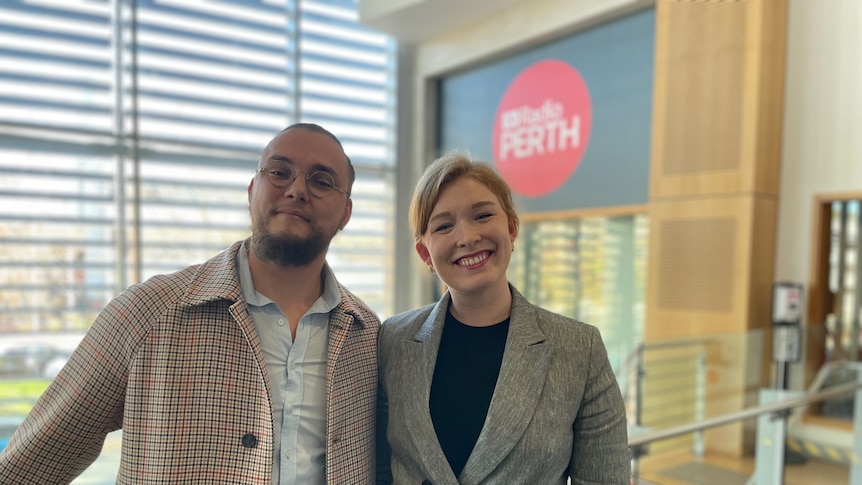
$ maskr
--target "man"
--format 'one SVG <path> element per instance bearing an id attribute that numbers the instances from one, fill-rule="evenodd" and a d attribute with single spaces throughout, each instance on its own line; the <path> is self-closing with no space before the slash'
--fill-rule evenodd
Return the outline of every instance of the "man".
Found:
<path id="1" fill-rule="evenodd" d="M 360 484 L 374 482 L 374 419 L 377 385 L 376 338 L 380 322 L 372 310 L 338 283 L 324 259 L 331 239 L 348 223 L 352 209 L 350 191 L 356 174 L 337 137 L 316 124 L 292 124 L 273 139 L 262 153 L 257 172 L 247 188 L 253 235 L 202 264 L 130 287 L 107 305 L 59 375 L 36 404 L 0 456 L 0 484 L 49 484 L 70 482 L 99 455 L 106 433 L 123 428 L 122 455 L 117 483 Z"/>

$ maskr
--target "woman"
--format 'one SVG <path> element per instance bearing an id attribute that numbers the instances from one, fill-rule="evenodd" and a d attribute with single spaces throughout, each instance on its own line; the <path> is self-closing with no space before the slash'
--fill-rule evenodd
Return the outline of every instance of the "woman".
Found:
<path id="1" fill-rule="evenodd" d="M 448 287 L 439 302 L 389 318 L 381 328 L 379 340 L 381 379 L 378 483 L 407 484 L 565 484 L 570 477 L 573 484 L 629 484 L 630 464 L 624 404 L 597 328 L 548 311 L 529 303 L 507 280 L 506 273 L 520 225 L 507 184 L 491 166 L 454 152 L 435 161 L 419 180 L 411 203 L 410 220 L 419 257 Z"/>

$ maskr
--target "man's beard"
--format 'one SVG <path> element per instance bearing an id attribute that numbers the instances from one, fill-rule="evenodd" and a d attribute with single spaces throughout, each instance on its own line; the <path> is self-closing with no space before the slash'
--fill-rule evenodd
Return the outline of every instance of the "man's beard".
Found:
<path id="1" fill-rule="evenodd" d="M 259 220 L 254 224 L 251 240 L 254 253 L 262 261 L 272 262 L 281 267 L 292 267 L 308 265 L 326 251 L 331 238 L 328 238 L 318 230 L 313 230 L 312 234 L 305 238 L 291 235 L 277 235 L 270 232 L 266 225 L 265 221 Z"/>

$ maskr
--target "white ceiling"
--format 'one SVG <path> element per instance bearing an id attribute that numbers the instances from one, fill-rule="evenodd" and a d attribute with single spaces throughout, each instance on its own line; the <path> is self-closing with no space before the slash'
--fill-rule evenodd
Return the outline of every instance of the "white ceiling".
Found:
<path id="1" fill-rule="evenodd" d="M 393 36 L 402 41 L 409 42 L 418 42 L 437 37 L 462 28 L 529 0 L 359 0 L 360 21 L 364 24 Z"/>

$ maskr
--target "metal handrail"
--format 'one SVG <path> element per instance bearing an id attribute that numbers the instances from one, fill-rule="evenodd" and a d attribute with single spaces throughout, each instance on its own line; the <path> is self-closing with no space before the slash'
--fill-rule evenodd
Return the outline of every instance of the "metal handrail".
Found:
<path id="1" fill-rule="evenodd" d="M 808 392 L 815 392 L 821 389 L 826 382 L 831 376 L 833 371 L 847 367 L 848 362 L 843 360 L 837 360 L 825 363 L 818 371 L 808 387 Z M 798 422 L 800 422 L 805 412 L 805 408 L 798 408 L 792 411 L 787 425 L 792 428 L 795 427 Z"/>
<path id="2" fill-rule="evenodd" d="M 862 389 L 862 383 L 854 382 L 833 387 L 823 391 L 812 393 L 782 401 L 758 406 L 701 421 L 634 436 L 629 439 L 629 447 L 634 448 L 639 448 L 651 442 L 670 438 L 685 434 L 710 428 L 758 416 L 766 413 L 777 412 L 833 397 L 850 393 Z"/>

